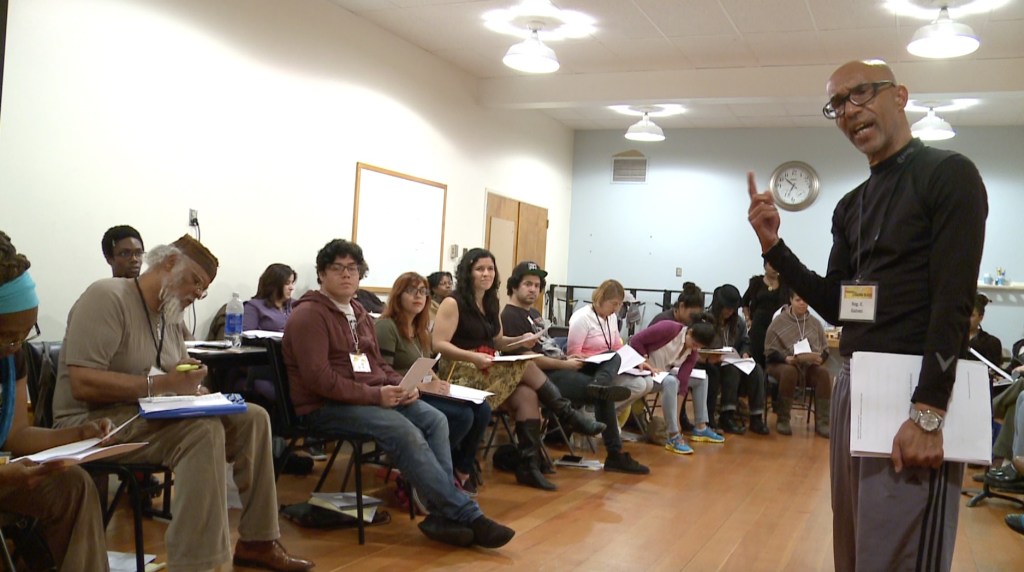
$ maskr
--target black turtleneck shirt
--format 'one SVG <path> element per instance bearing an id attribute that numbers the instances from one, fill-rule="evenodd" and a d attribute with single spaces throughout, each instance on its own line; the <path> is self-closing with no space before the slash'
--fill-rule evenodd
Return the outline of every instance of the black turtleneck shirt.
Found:
<path id="1" fill-rule="evenodd" d="M 915 138 L 899 152 L 871 167 L 871 177 L 839 201 L 832 218 L 833 244 L 824 278 L 807 269 L 781 240 L 763 256 L 792 288 L 829 322 L 844 326 L 839 351 L 846 358 L 859 351 L 924 355 L 920 379 L 912 401 L 946 409 L 955 379 L 955 359 L 967 352 L 969 319 L 973 307 L 988 210 L 986 190 L 975 165 L 961 154 L 929 148 Z M 841 283 L 858 279 L 878 284 L 875 321 L 871 323 L 839 321 Z"/>

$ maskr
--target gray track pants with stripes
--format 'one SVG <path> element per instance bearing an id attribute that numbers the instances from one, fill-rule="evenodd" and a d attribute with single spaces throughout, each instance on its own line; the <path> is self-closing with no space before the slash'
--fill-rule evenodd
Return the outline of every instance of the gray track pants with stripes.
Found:
<path id="1" fill-rule="evenodd" d="M 831 425 L 830 462 L 832 489 L 834 558 L 836 572 L 917 571 L 950 571 L 956 533 L 961 487 L 964 471 L 963 463 L 944 463 L 940 469 L 905 468 L 897 475 L 889 458 L 850 457 L 850 414 L 849 363 L 847 359 L 833 389 L 831 408 Z"/>

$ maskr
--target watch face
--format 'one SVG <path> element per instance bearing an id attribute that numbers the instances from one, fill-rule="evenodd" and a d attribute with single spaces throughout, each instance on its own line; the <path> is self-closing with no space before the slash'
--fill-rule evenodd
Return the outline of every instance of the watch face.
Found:
<path id="1" fill-rule="evenodd" d="M 770 182 L 770 188 L 776 203 L 780 207 L 787 210 L 801 210 L 812 204 L 818 194 L 819 184 L 817 175 L 811 167 L 801 162 L 790 162 L 782 165 L 773 172 Z"/>

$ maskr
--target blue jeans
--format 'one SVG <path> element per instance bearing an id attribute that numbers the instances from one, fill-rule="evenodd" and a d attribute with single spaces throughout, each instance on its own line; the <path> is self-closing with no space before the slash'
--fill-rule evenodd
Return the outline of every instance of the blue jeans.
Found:
<path id="1" fill-rule="evenodd" d="M 482 440 L 492 416 L 492 410 L 486 401 L 480 404 L 446 398 L 423 393 L 421 399 L 444 414 L 448 424 L 452 461 L 455 470 L 467 475 L 473 473 L 475 457 L 479 444 Z"/>
<path id="2" fill-rule="evenodd" d="M 371 438 L 389 455 L 404 477 L 410 481 L 420 494 L 421 498 L 431 512 L 461 523 L 469 523 L 483 515 L 478 505 L 455 487 L 447 423 L 443 414 L 426 403 L 418 401 L 391 409 L 377 406 L 354 405 L 332 402 L 305 416 L 305 420 L 314 431 L 329 433 L 335 431 L 353 433 Z"/>

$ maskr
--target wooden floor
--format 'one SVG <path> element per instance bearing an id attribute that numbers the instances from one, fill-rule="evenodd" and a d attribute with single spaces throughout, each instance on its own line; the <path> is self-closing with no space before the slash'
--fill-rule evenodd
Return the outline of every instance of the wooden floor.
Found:
<path id="1" fill-rule="evenodd" d="M 299 528 L 282 520 L 282 541 L 289 550 L 316 561 L 318 570 L 464 569 L 479 572 L 487 570 L 570 570 L 803 571 L 832 570 L 830 510 L 826 440 L 812 435 L 796 411 L 793 437 L 730 436 L 724 445 L 694 444 L 697 453 L 684 458 L 647 444 L 627 444 L 627 450 L 653 470 L 645 477 L 562 468 L 553 479 L 561 488 L 553 493 L 515 485 L 513 476 L 485 467 L 485 484 L 478 499 L 486 514 L 518 531 L 513 541 L 500 550 L 458 549 L 427 540 L 399 508 L 389 507 L 392 523 L 367 529 L 367 544 L 359 547 L 355 530 L 325 532 Z M 954 571 L 1004 571 L 1024 569 L 1024 537 L 1006 528 L 1002 517 L 1015 510 L 1009 503 L 989 500 L 975 508 L 965 508 L 967 497 L 962 497 Z M 122 507 L 107 531 L 111 550 L 133 551 L 130 511 Z M 302 502 L 315 485 L 315 477 L 283 476 L 278 485 L 280 503 Z M 145 521 L 146 548 L 164 561 L 164 523 Z M 328 486 L 340 486 L 341 469 L 335 469 Z M 369 470 L 367 482 L 379 485 Z M 232 522 L 236 524 L 239 511 L 232 510 Z"/>

